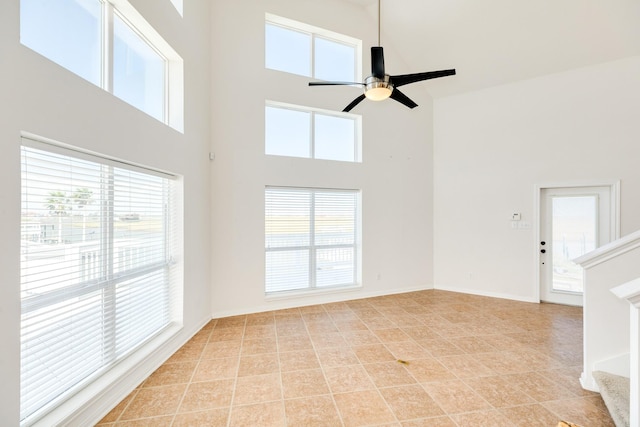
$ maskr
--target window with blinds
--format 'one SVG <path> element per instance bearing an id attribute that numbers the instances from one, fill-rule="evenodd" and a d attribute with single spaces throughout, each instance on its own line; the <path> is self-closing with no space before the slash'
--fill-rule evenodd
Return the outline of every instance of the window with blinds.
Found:
<path id="1" fill-rule="evenodd" d="M 176 179 L 172 176 L 54 145 L 23 139 L 21 151 L 22 192 L 21 253 L 21 418 L 23 423 L 46 412 L 174 322 L 172 307 L 178 302 L 179 282 L 177 270 Z"/>
<path id="2" fill-rule="evenodd" d="M 359 270 L 360 260 L 359 248 L 360 222 L 359 218 L 360 192 L 356 190 L 345 190 L 266 187 L 265 192 L 265 223 L 266 293 L 346 286 L 353 286 L 359 284 Z"/>

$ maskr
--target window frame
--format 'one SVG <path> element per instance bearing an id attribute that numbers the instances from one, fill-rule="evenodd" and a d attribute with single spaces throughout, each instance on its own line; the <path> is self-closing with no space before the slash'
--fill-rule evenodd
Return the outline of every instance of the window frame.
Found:
<path id="1" fill-rule="evenodd" d="M 42 308 L 91 295 L 98 291 L 116 296 L 119 286 L 149 286 L 145 282 L 138 284 L 127 283 L 133 280 L 159 274 L 163 278 L 158 290 L 163 301 L 161 316 L 167 319 L 161 327 L 132 346 L 121 350 L 119 342 L 104 332 L 99 339 L 103 346 L 111 345 L 108 350 L 101 350 L 109 355 L 108 361 L 102 361 L 98 370 L 86 376 L 82 380 L 26 416 L 21 421 L 21 426 L 39 425 L 62 408 L 67 407 L 71 400 L 94 383 L 104 384 L 105 377 L 109 377 L 111 371 L 127 364 L 126 359 L 139 353 L 147 353 L 146 345 L 159 346 L 182 327 L 182 310 L 180 306 L 183 291 L 182 266 L 182 235 L 179 230 L 181 221 L 179 193 L 180 177 L 170 173 L 126 162 L 23 132 L 21 144 L 21 151 L 25 148 L 38 150 L 55 155 L 67 156 L 76 161 L 88 161 L 100 166 L 100 176 L 109 175 L 110 188 L 105 190 L 109 201 L 114 199 L 114 177 L 127 171 L 168 180 L 163 186 L 163 204 L 169 204 L 162 208 L 163 224 L 163 260 L 142 260 L 133 269 L 129 266 L 125 270 L 115 271 L 120 265 L 113 264 L 117 248 L 115 233 L 107 231 L 108 239 L 97 244 L 102 255 L 102 278 L 84 276 L 77 282 L 53 291 L 49 290 L 36 297 L 21 295 L 21 316 Z M 112 202 L 105 204 L 103 198 L 98 198 L 101 202 L 99 207 L 101 227 L 112 227 L 119 219 Z M 117 314 L 114 310 L 103 328 L 116 328 Z M 23 323 L 21 319 L 21 346 Z M 21 277 L 24 266 L 21 260 Z M 21 219 L 21 229 L 25 229 Z M 122 330 L 126 334 L 133 331 Z"/>
<path id="2" fill-rule="evenodd" d="M 362 245 L 361 239 L 362 235 L 362 191 L 355 189 L 345 189 L 306 187 L 265 186 L 265 296 L 270 297 L 284 296 L 301 293 L 306 294 L 311 293 L 349 289 L 361 287 Z M 297 192 L 311 195 L 309 218 L 309 244 L 293 246 L 267 246 L 267 191 Z M 315 227 L 316 217 L 316 204 L 315 200 L 318 193 L 340 193 L 351 194 L 355 196 L 355 201 L 353 214 L 354 226 L 353 243 L 347 244 L 316 244 L 316 231 Z M 267 290 L 267 254 L 277 252 L 300 251 L 308 250 L 309 265 L 308 263 L 309 274 L 308 287 L 283 290 Z M 317 286 L 317 251 L 325 249 L 340 249 L 343 248 L 353 248 L 353 283 L 336 284 L 323 286 Z"/>
<path id="3" fill-rule="evenodd" d="M 355 52 L 354 57 L 354 75 L 351 81 L 360 81 L 362 74 L 362 40 L 332 31 L 269 13 L 265 13 L 265 32 L 266 30 L 266 25 L 272 25 L 293 31 L 310 35 L 309 48 L 310 56 L 309 75 L 303 75 L 304 77 L 315 78 L 315 39 L 319 38 L 340 44 L 354 47 Z M 292 74 L 301 75 L 299 74 L 281 70 L 273 70 L 275 71 L 286 72 Z M 265 68 L 270 69 L 266 65 L 266 50 L 265 53 Z"/>
<path id="4" fill-rule="evenodd" d="M 287 157 L 326 161 L 333 161 L 357 164 L 362 162 L 362 116 L 357 114 L 341 112 L 280 102 L 268 100 L 265 103 L 265 124 L 264 153 L 266 156 Z M 305 157 L 286 154 L 277 154 L 267 153 L 267 136 L 266 132 L 267 122 L 267 108 L 273 108 L 294 111 L 310 113 L 308 139 L 309 155 Z M 316 115 L 326 116 L 352 120 L 354 124 L 353 149 L 353 160 L 348 160 L 328 159 L 320 157 L 316 157 L 316 143 L 315 120 Z"/>

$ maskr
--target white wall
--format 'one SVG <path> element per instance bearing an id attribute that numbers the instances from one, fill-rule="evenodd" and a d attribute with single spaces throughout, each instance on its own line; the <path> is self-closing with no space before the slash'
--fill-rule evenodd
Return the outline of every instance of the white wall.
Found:
<path id="1" fill-rule="evenodd" d="M 4 426 L 19 425 L 19 336 L 20 314 L 19 290 L 20 168 L 20 131 L 26 131 L 107 155 L 184 175 L 184 206 L 185 216 L 184 237 L 185 257 L 184 330 L 172 344 L 173 350 L 210 317 L 210 300 L 209 241 L 210 223 L 209 172 L 210 114 L 209 79 L 210 75 L 209 2 L 187 2 L 183 20 L 169 1 L 149 0 L 131 0 L 133 4 L 182 57 L 185 65 L 185 133 L 179 133 L 42 57 L 19 43 L 19 0 L 0 2 L 0 123 L 0 174 L 3 183 L 0 195 L 0 233 L 3 237 L 0 249 L 0 341 L 0 376 L 2 383 L 0 390 L 0 424 Z M 155 368 L 147 364 L 140 367 L 142 373 Z"/>
<path id="2" fill-rule="evenodd" d="M 264 100 L 270 100 L 335 110 L 340 110 L 361 93 L 359 89 L 340 87 L 311 88 L 306 85 L 310 79 L 264 69 L 264 21 L 266 12 L 314 25 L 363 40 L 364 74 L 369 75 L 369 48 L 375 44 L 377 26 L 371 15 L 363 8 L 343 1 L 279 0 L 254 1 L 240 0 L 213 3 L 213 148 L 216 160 L 212 163 L 213 205 L 212 304 L 214 316 L 268 310 L 289 306 L 348 299 L 427 288 L 432 285 L 432 111 L 430 97 L 417 85 L 404 91 L 421 106 L 412 111 L 391 100 L 381 103 L 364 102 L 352 111 L 363 115 L 363 164 L 357 164 L 289 158 L 265 157 L 264 152 Z M 362 290 L 282 300 L 267 301 L 264 294 L 264 185 L 280 185 L 361 189 L 363 201 L 363 269 Z M 390 46 L 384 46 L 388 72 L 398 74 L 407 71 Z"/>
<path id="3" fill-rule="evenodd" d="M 537 214 L 534 210 L 534 185 L 621 180 L 621 236 L 640 229 L 640 169 L 637 162 L 640 157 L 640 57 L 632 58 L 437 100 L 434 107 L 434 172 L 435 286 L 439 288 L 532 301 L 539 299 L 535 281 L 538 244 L 535 240 Z M 510 214 L 519 211 L 532 228 L 524 230 L 510 229 Z"/>

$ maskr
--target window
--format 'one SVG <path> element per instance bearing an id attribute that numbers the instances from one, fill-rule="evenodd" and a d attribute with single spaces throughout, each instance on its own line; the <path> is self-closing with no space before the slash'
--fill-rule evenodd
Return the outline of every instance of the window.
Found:
<path id="1" fill-rule="evenodd" d="M 123 100 L 156 118 L 162 121 L 164 116 L 165 82 L 165 74 L 166 62 L 163 57 L 125 22 L 122 18 L 115 14 L 113 25 L 114 38 L 113 71 L 113 94 Z"/>
<path id="2" fill-rule="evenodd" d="M 312 189 L 267 187 L 265 191 L 265 219 L 266 293 L 299 290 L 305 290 L 357 285 L 359 281 L 360 192 L 355 190 Z"/>
<path id="3" fill-rule="evenodd" d="M 43 0 L 20 0 L 20 37 L 21 43 L 72 72 L 112 93 L 124 101 L 179 131 L 183 130 L 183 61 L 177 54 L 126 0 L 68 0 L 51 1 Z"/>
<path id="4" fill-rule="evenodd" d="M 177 320 L 176 311 L 180 291 L 176 216 L 176 178 L 165 174 L 25 138 L 21 150 L 22 178 L 21 265 L 21 419 L 24 424 L 44 414 Z"/>
<path id="5" fill-rule="evenodd" d="M 324 80 L 356 81 L 360 79 L 361 41 L 350 37 L 277 16 L 267 14 L 265 26 L 265 64 L 266 68 Z"/>
<path id="6" fill-rule="evenodd" d="M 360 162 L 360 136 L 361 120 L 359 116 L 343 113 L 337 113 L 321 110 L 276 103 L 267 103 L 265 110 L 265 154 L 272 155 L 354 162 Z"/>

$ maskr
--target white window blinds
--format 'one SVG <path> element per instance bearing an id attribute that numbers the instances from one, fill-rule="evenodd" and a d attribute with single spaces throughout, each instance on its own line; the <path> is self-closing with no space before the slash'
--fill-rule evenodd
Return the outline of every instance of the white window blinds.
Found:
<path id="1" fill-rule="evenodd" d="M 266 263 L 266 293 L 338 286 L 352 286 L 358 284 L 359 246 L 359 192 L 354 190 L 341 190 L 268 187 L 265 191 L 265 241 Z"/>
<path id="2" fill-rule="evenodd" d="M 172 322 L 172 306 L 177 300 L 177 264 L 175 260 L 177 240 L 175 188 L 176 181 L 173 177 L 91 155 L 24 139 L 21 150 L 22 178 L 21 267 L 21 417 L 23 421 L 53 406 L 135 349 Z"/>

